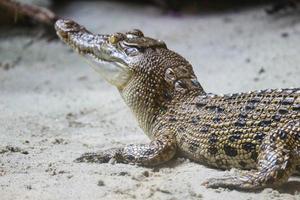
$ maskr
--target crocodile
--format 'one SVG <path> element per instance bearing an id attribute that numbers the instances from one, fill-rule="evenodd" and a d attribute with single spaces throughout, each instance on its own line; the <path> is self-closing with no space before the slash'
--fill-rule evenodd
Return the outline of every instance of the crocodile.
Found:
<path id="1" fill-rule="evenodd" d="M 158 165 L 166 162 L 177 156 L 184 157 L 209 167 L 226 170 L 235 168 L 238 172 L 232 175 L 208 179 L 201 184 L 209 188 L 223 187 L 240 190 L 254 190 L 269 187 L 277 187 L 288 181 L 289 176 L 300 172 L 300 88 L 278 89 L 268 89 L 239 93 L 220 95 L 205 92 L 198 81 L 191 64 L 183 57 L 167 48 L 165 42 L 144 36 L 143 32 L 137 29 L 122 33 L 118 32 L 113 34 L 93 34 L 84 27 L 69 19 L 59 19 L 54 26 L 60 39 L 90 62 L 91 66 L 109 83 L 116 87 L 136 118 L 140 127 L 151 140 L 148 144 L 130 144 L 120 148 L 113 148 L 97 152 L 85 153 L 74 161 L 79 162 L 107 163 L 113 160 L 118 163 L 134 164 L 149 167 Z"/>

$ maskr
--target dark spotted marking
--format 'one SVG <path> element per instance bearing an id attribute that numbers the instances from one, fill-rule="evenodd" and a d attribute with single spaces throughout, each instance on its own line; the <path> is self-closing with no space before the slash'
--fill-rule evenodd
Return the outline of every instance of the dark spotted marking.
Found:
<path id="1" fill-rule="evenodd" d="M 284 108 L 280 108 L 278 111 L 278 113 L 283 115 L 288 113 L 288 110 Z"/>
<path id="2" fill-rule="evenodd" d="M 285 170 L 281 169 L 278 169 L 277 172 L 277 178 L 281 179 L 282 178 L 283 178 L 285 174 Z"/>
<path id="3" fill-rule="evenodd" d="M 247 124 L 246 123 L 245 119 L 241 118 L 239 118 L 238 121 L 235 122 L 235 126 L 242 127 L 243 127 Z"/>
<path id="4" fill-rule="evenodd" d="M 135 160 L 135 157 L 132 155 L 126 155 L 126 160 L 133 161 Z"/>
<path id="5" fill-rule="evenodd" d="M 259 126 L 265 127 L 270 125 L 272 122 L 271 120 L 263 120 L 259 122 L 258 125 Z"/>
<path id="6" fill-rule="evenodd" d="M 276 136 L 272 135 L 270 137 L 270 141 L 274 143 L 276 142 L 277 138 Z"/>
<path id="7" fill-rule="evenodd" d="M 268 176 L 266 179 L 266 184 L 270 184 L 270 185 L 274 183 L 275 182 L 275 178 L 271 176 Z"/>
<path id="8" fill-rule="evenodd" d="M 239 115 L 240 118 L 246 118 L 248 114 L 246 113 L 248 112 L 242 111 Z"/>
<path id="9" fill-rule="evenodd" d="M 167 107 L 165 106 L 161 106 L 160 109 L 161 114 L 162 114 L 166 113 L 167 109 Z"/>
<path id="10" fill-rule="evenodd" d="M 281 104 L 284 105 L 292 105 L 294 101 L 294 98 L 284 98 L 286 99 L 282 100 Z"/>
<path id="11" fill-rule="evenodd" d="M 255 161 L 257 161 L 258 153 L 254 151 L 253 153 L 252 151 L 250 158 Z"/>
<path id="12" fill-rule="evenodd" d="M 277 114 L 276 114 L 271 118 L 275 121 L 280 121 L 281 119 L 281 115 Z"/>
<path id="13" fill-rule="evenodd" d="M 254 140 L 259 141 L 261 142 L 264 138 L 266 135 L 267 134 L 262 133 L 258 132 L 260 133 L 256 133 L 256 136 L 255 134 Z"/>
<path id="14" fill-rule="evenodd" d="M 295 104 L 297 105 L 292 106 L 292 110 L 296 111 L 300 111 L 300 104 Z"/>
<path id="15" fill-rule="evenodd" d="M 233 157 L 237 156 L 238 153 L 237 152 L 236 148 L 232 147 L 227 144 L 224 144 L 224 148 L 223 146 L 226 155 Z"/>
<path id="16" fill-rule="evenodd" d="M 239 133 L 235 133 L 231 135 L 230 135 L 228 139 L 229 139 L 230 142 L 234 142 L 239 140 L 241 138 L 241 134 Z"/>
<path id="17" fill-rule="evenodd" d="M 298 123 L 295 121 L 291 121 L 288 123 L 289 127 L 294 126 Z"/>
<path id="18" fill-rule="evenodd" d="M 209 129 L 209 126 L 207 125 L 205 125 L 200 128 L 200 132 L 207 133 Z"/>
<path id="19" fill-rule="evenodd" d="M 224 108 L 220 107 L 217 107 L 216 110 L 217 113 L 221 113 L 224 112 Z"/>
<path id="20" fill-rule="evenodd" d="M 155 153 L 155 149 L 153 148 L 145 148 L 146 150 L 144 153 L 144 155 L 151 155 Z"/>
<path id="21" fill-rule="evenodd" d="M 161 145 L 162 147 L 164 144 L 165 143 L 161 140 L 158 140 L 156 141 L 157 145 Z M 145 146 L 144 144 L 143 146 Z"/>
<path id="22" fill-rule="evenodd" d="M 242 168 L 246 168 L 247 165 L 248 164 L 243 161 L 240 161 L 239 164 Z"/>
<path id="23" fill-rule="evenodd" d="M 212 155 L 216 155 L 218 151 L 218 150 L 215 146 L 211 146 L 208 148 L 208 152 Z"/>
<path id="24" fill-rule="evenodd" d="M 249 102 L 254 103 L 259 103 L 261 100 L 261 98 L 257 97 L 253 97 L 253 98 L 249 100 Z"/>
<path id="25" fill-rule="evenodd" d="M 170 117 L 169 118 L 169 122 L 176 122 L 177 121 L 176 117 L 172 116 Z"/>
<path id="26" fill-rule="evenodd" d="M 218 142 L 218 138 L 217 135 L 213 134 L 211 134 L 208 139 L 209 139 L 209 143 L 212 144 L 213 144 Z"/>
<path id="27" fill-rule="evenodd" d="M 193 153 L 197 151 L 198 148 L 199 150 L 199 144 L 195 143 L 193 143 L 189 145 L 189 151 Z"/>
<path id="28" fill-rule="evenodd" d="M 206 109 L 212 112 L 216 111 L 217 106 L 213 105 L 209 105 L 211 106 L 207 106 Z"/>
<path id="29" fill-rule="evenodd" d="M 219 123 L 221 120 L 222 119 L 218 116 L 216 116 L 212 119 L 214 123 Z"/>
<path id="30" fill-rule="evenodd" d="M 279 138 L 283 140 L 287 139 L 287 135 L 286 131 L 282 130 L 280 130 L 279 133 Z"/>
<path id="31" fill-rule="evenodd" d="M 168 101 L 172 100 L 172 96 L 169 92 L 165 91 L 163 93 L 163 97 Z"/>
<path id="32" fill-rule="evenodd" d="M 296 138 L 294 139 L 300 141 L 300 132 L 299 132 L 293 136 Z"/>
<path id="33" fill-rule="evenodd" d="M 247 142 L 243 144 L 242 147 L 245 151 L 250 152 L 254 150 L 255 150 L 256 145 L 250 142 Z"/>
<path id="34" fill-rule="evenodd" d="M 264 143 L 263 142 L 260 148 L 261 151 L 265 151 L 267 149 L 267 145 Z"/>
<path id="35" fill-rule="evenodd" d="M 283 157 L 287 155 L 289 153 L 285 151 L 282 151 L 281 153 Z"/>
<path id="36" fill-rule="evenodd" d="M 203 101 L 199 102 L 198 102 L 195 104 L 197 108 L 204 108 L 202 107 L 206 106 L 207 102 Z"/>
<path id="37" fill-rule="evenodd" d="M 160 124 L 157 129 L 159 131 L 161 131 L 163 129 L 164 125 L 162 124 Z"/>
<path id="38" fill-rule="evenodd" d="M 265 91 L 264 90 L 260 90 L 258 91 L 257 92 L 256 97 L 259 98 L 263 96 L 261 95 L 263 95 Z"/>
<path id="39" fill-rule="evenodd" d="M 247 111 L 255 109 L 256 105 L 255 107 L 255 103 L 250 103 L 245 106 L 245 110 Z"/>
<path id="40" fill-rule="evenodd" d="M 185 131 L 185 128 L 181 126 L 180 125 L 177 129 L 179 133 L 180 132 L 181 133 Z"/>
<path id="41" fill-rule="evenodd" d="M 191 122 L 195 125 L 197 125 L 199 123 L 200 117 L 198 116 L 194 116 L 191 118 Z"/>

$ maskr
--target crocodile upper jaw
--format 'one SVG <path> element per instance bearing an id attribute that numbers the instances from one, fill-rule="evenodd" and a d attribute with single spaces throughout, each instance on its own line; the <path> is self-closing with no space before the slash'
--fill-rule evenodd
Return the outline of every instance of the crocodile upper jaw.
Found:
<path id="1" fill-rule="evenodd" d="M 131 75 L 128 68 L 126 57 L 118 52 L 113 46 L 109 45 L 108 39 L 109 35 L 94 34 L 89 31 L 84 27 L 71 20 L 65 20 L 61 19 L 55 23 L 55 27 L 57 34 L 60 38 L 64 42 L 78 53 L 86 58 L 91 65 L 105 80 L 114 85 L 120 89 L 125 86 L 129 79 Z"/>

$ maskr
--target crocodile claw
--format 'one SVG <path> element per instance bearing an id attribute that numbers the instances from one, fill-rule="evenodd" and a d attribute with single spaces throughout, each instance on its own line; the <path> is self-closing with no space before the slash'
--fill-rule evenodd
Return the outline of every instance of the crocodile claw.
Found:
<path id="1" fill-rule="evenodd" d="M 210 178 L 203 182 L 202 185 L 208 188 L 215 188 L 213 189 L 220 188 L 237 189 L 255 189 L 253 184 L 250 184 L 245 177 L 231 176 L 227 177 L 221 178 Z"/>
<path id="2" fill-rule="evenodd" d="M 106 163 L 110 162 L 111 159 L 119 160 L 120 156 L 120 149 L 118 148 L 112 148 L 114 149 L 109 149 L 104 151 L 96 152 L 91 152 L 82 154 L 79 158 L 75 159 L 74 162 L 78 162 L 95 163 Z"/>

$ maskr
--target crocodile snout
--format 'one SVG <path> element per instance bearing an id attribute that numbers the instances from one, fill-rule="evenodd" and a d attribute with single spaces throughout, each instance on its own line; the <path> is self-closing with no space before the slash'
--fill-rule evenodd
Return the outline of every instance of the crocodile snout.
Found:
<path id="1" fill-rule="evenodd" d="M 87 32 L 84 27 L 81 26 L 75 22 L 71 20 L 65 19 L 58 19 L 55 24 L 55 28 L 59 36 L 66 37 L 68 33 L 73 33 L 80 32 L 84 31 Z"/>

